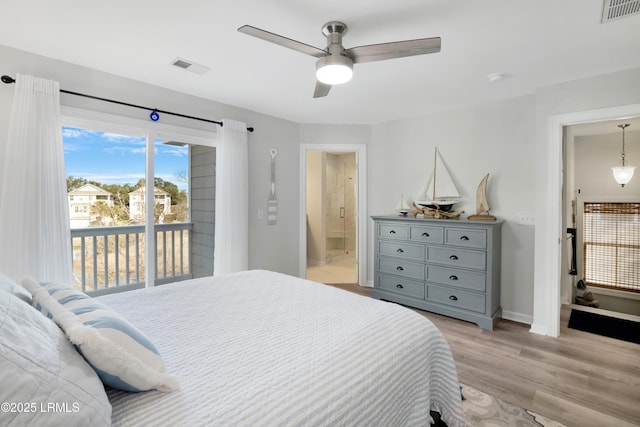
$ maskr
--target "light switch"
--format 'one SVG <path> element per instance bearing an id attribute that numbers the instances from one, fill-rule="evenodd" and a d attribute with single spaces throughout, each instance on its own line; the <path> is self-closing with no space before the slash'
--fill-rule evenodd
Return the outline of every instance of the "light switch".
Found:
<path id="1" fill-rule="evenodd" d="M 533 213 L 531 212 L 518 212 L 517 215 L 517 222 L 518 224 L 527 225 L 535 225 L 535 217 Z"/>

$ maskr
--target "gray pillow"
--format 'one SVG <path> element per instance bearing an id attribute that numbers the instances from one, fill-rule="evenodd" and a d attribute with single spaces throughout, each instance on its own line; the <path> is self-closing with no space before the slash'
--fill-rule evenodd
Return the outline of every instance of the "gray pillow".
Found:
<path id="1" fill-rule="evenodd" d="M 19 284 L 7 276 L 0 272 L 0 291 L 5 291 L 14 295 L 21 299 L 31 305 L 32 298 L 31 294 L 24 288 Z"/>
<path id="2" fill-rule="evenodd" d="M 52 282 L 39 284 L 31 278 L 24 278 L 22 284 L 33 296 L 33 305 L 62 328 L 71 342 L 94 369 L 105 385 L 128 391 L 144 391 L 155 389 L 165 392 L 176 390 L 179 386 L 177 378 L 167 372 L 163 361 L 155 345 L 139 330 L 116 312 L 78 290 Z"/>
<path id="3" fill-rule="evenodd" d="M 76 350 L 59 327 L 52 321 L 11 293 L 0 291 L 0 384 L 0 401 L 3 405 L 1 416 L 3 425 L 64 426 L 110 426 L 112 409 L 107 397 L 102 383 L 94 371 Z"/>

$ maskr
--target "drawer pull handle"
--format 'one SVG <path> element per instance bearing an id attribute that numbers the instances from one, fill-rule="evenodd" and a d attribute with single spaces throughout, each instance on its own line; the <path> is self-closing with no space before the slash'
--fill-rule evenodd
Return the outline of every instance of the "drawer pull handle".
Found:
<path id="1" fill-rule="evenodd" d="M 396 234 L 395 230 L 390 230 L 389 234 Z"/>
<path id="2" fill-rule="evenodd" d="M 425 232 L 423 232 L 422 235 L 424 237 L 429 237 L 430 235 L 429 233 Z"/>
<path id="3" fill-rule="evenodd" d="M 396 288 L 401 289 L 405 288 L 404 287 L 402 284 L 398 284 L 397 283 Z"/>
<path id="4" fill-rule="evenodd" d="M 452 275 L 448 278 L 453 281 L 457 281 L 458 279 L 459 278 L 455 275 Z"/>
<path id="5" fill-rule="evenodd" d="M 398 248 L 397 251 L 398 253 L 402 253 L 405 251 L 401 248 Z"/>
<path id="6" fill-rule="evenodd" d="M 395 269 L 398 271 L 402 271 L 405 269 L 401 266 L 399 266 Z"/>
<path id="7" fill-rule="evenodd" d="M 448 258 L 451 260 L 455 260 L 454 261 L 459 259 L 456 255 L 452 255 Z"/>
<path id="8" fill-rule="evenodd" d="M 468 241 L 469 239 L 469 237 L 465 235 L 464 235 L 460 237 L 460 240 L 464 241 Z"/>
<path id="9" fill-rule="evenodd" d="M 453 301 L 457 301 L 458 299 L 455 295 L 451 295 L 450 297 L 449 295 L 449 299 Z"/>

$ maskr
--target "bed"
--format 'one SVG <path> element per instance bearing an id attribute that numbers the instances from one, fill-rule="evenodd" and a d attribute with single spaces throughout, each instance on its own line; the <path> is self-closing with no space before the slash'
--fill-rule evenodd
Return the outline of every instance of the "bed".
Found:
<path id="1" fill-rule="evenodd" d="M 107 393 L 112 406 L 112 423 L 116 426 L 149 425 L 210 425 L 233 426 L 283 425 L 372 426 L 429 425 L 431 410 L 437 411 L 450 427 L 464 425 L 458 379 L 450 349 L 438 329 L 426 318 L 408 309 L 309 281 L 273 272 L 256 270 L 209 278 L 197 279 L 142 290 L 104 296 L 97 299 L 122 314 L 153 341 L 163 357 L 167 371 L 179 377 L 180 389 L 169 393 L 154 391 L 134 393 L 108 388 Z"/>
<path id="2" fill-rule="evenodd" d="M 92 298 L 68 285 L 25 278 L 20 285 L 0 273 L 0 389 L 3 424 L 50 426 L 300 426 L 428 426 L 434 410 L 449 427 L 464 426 L 458 378 L 450 349 L 440 332 L 428 319 L 409 309 L 306 280 L 268 271 L 255 270 L 210 278 L 195 279 L 151 288 Z"/>

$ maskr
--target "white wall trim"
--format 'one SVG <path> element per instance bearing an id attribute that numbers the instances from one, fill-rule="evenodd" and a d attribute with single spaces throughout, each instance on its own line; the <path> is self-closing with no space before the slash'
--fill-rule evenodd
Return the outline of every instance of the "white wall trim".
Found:
<path id="1" fill-rule="evenodd" d="M 531 332 L 555 337 L 559 336 L 560 328 L 561 258 L 561 229 L 563 208 L 562 203 L 562 155 L 563 127 L 569 125 L 592 122 L 619 119 L 640 116 L 640 104 L 632 104 L 622 106 L 549 116 L 544 158 L 548 166 L 546 184 L 537 190 L 544 192 L 544 196 L 536 199 L 546 201 L 546 206 L 538 208 L 544 218 L 536 228 L 535 236 L 536 258 L 534 262 L 534 313 Z"/>
<path id="2" fill-rule="evenodd" d="M 358 219 L 358 238 L 357 259 L 358 283 L 362 286 L 366 285 L 367 263 L 367 180 L 366 174 L 367 168 L 367 159 L 366 144 L 300 144 L 300 167 L 299 180 L 300 202 L 299 209 L 299 255 L 299 277 L 306 277 L 307 259 L 307 242 L 306 203 L 306 158 L 307 151 L 355 152 L 357 157 L 358 193 L 357 215 Z"/>
<path id="3" fill-rule="evenodd" d="M 502 310 L 502 317 L 503 319 L 512 321 L 525 324 L 531 325 L 533 317 L 531 315 L 527 315 L 515 312 Z"/>

